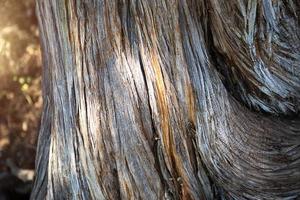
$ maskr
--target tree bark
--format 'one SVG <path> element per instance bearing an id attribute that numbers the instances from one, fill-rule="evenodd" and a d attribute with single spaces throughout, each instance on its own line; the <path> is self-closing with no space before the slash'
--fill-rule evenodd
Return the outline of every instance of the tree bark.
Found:
<path id="1" fill-rule="evenodd" d="M 300 121 L 298 116 L 300 105 L 300 3 L 296 0 L 132 0 L 37 0 L 37 13 L 39 20 L 43 57 L 43 90 L 44 106 L 36 162 L 36 177 L 31 199 L 214 199 L 298 199 L 300 192 Z"/>

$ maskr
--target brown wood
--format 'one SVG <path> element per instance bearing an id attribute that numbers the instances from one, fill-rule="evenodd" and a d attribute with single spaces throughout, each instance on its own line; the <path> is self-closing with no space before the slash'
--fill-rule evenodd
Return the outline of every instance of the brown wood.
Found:
<path id="1" fill-rule="evenodd" d="M 43 89 L 44 107 L 36 163 L 36 177 L 31 199 L 222 199 L 300 199 L 300 121 L 298 117 L 300 105 L 300 5 L 297 0 L 107 0 L 37 0 L 37 13 L 39 20 L 44 66 L 43 71 Z"/>

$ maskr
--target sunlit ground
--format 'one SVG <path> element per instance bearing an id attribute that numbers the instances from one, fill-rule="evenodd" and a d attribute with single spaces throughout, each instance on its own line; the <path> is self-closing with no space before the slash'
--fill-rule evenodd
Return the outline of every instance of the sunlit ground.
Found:
<path id="1" fill-rule="evenodd" d="M 30 182 L 31 176 L 23 178 L 19 176 L 20 172 L 30 172 L 34 167 L 35 147 L 40 118 L 40 114 L 42 103 L 40 84 L 41 80 L 41 64 L 37 23 L 34 11 L 34 0 L 0 0 L 0 200 L 11 199 L 26 199 L 30 190 Z"/>

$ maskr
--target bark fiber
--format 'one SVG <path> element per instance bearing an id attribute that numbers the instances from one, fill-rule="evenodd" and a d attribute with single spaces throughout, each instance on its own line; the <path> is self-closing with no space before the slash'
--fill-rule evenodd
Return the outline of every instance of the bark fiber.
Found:
<path id="1" fill-rule="evenodd" d="M 255 199 L 296 199 L 300 198 L 300 81 L 300 2 L 296 0 L 37 0 L 37 13 L 39 20 L 44 65 L 43 72 L 43 90 L 44 106 L 36 162 L 36 177 L 31 199 L 83 199 L 143 199 L 147 200 L 166 199 L 234 199 L 238 200 Z"/>

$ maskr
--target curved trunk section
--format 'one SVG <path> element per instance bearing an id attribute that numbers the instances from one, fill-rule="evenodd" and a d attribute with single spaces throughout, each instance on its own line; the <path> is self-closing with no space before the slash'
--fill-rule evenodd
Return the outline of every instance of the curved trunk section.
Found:
<path id="1" fill-rule="evenodd" d="M 300 93 L 299 58 L 299 23 L 300 5 L 295 1 L 250 0 L 246 1 L 204 0 L 137 0 L 38 0 L 37 5 L 40 27 L 44 63 L 43 82 L 44 108 L 39 139 L 37 161 L 37 175 L 31 199 L 242 199 L 296 199 L 300 192 L 300 120 L 293 115 L 298 115 Z"/>

